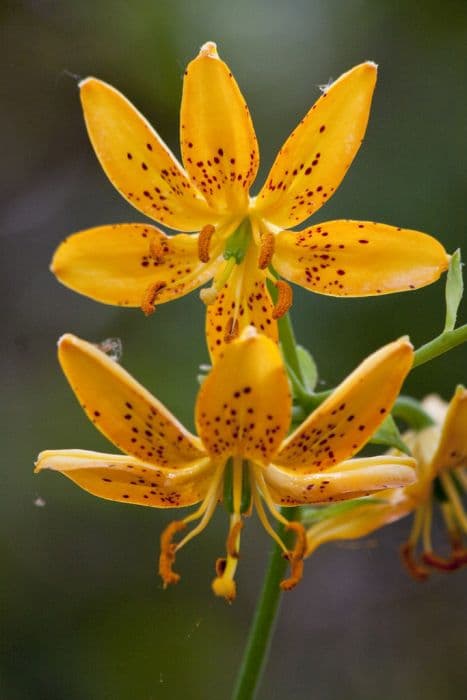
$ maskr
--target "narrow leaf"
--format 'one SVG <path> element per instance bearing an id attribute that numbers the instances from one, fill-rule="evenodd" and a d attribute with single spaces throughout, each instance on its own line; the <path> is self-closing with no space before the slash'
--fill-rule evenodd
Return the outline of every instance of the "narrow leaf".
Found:
<path id="1" fill-rule="evenodd" d="M 454 330 L 456 321 L 458 308 L 463 296 L 463 289 L 462 268 L 460 248 L 452 255 L 447 275 L 445 292 L 446 304 L 446 316 L 444 332 Z"/>

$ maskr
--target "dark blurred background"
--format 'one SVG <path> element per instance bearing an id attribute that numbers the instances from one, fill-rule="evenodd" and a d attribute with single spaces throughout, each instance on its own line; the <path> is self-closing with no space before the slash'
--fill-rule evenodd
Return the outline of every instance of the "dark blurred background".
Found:
<path id="1" fill-rule="evenodd" d="M 1 224 L 3 468 L 0 493 L 1 621 L 0 697 L 4 700 L 62 700 L 227 698 L 241 655 L 271 543 L 252 517 L 244 533 L 237 600 L 231 607 L 210 594 L 214 559 L 223 552 L 227 521 L 220 509 L 210 528 L 179 555 L 180 585 L 164 593 L 155 572 L 159 533 L 174 514 L 97 500 L 54 473 L 32 476 L 33 461 L 42 448 L 110 449 L 82 414 L 56 363 L 55 341 L 66 330 L 93 341 L 119 336 L 123 343 L 123 363 L 191 428 L 197 364 L 207 359 L 203 335 L 203 307 L 196 294 L 164 306 L 148 321 L 137 311 L 101 306 L 60 286 L 47 269 L 53 249 L 70 232 L 100 224 L 143 219 L 114 190 L 99 167 L 85 134 L 74 76 L 95 75 L 117 86 L 144 112 L 176 153 L 183 68 L 206 40 L 214 40 L 233 70 L 250 106 L 262 148 L 261 182 L 283 140 L 319 95 L 319 86 L 366 58 L 380 63 L 379 81 L 365 144 L 337 194 L 313 221 L 343 217 L 373 219 L 435 234 L 451 251 L 465 242 L 467 25 L 466 2 L 425 3 L 360 0 L 222 1 L 106 0 L 3 0 L 0 9 L 2 36 L 1 125 L 3 174 Z M 409 530 L 405 520 L 356 545 L 324 547 L 307 562 L 305 582 L 285 598 L 260 698 L 388 700 L 399 698 L 433 700 L 465 697 L 467 692 L 465 572 L 435 576 L 423 585 L 412 582 L 398 564 L 397 547 Z M 335 300 L 297 291 L 293 315 L 299 340 L 312 349 L 319 363 L 322 387 L 332 386 L 374 348 L 407 332 L 418 347 L 443 327 L 443 282 L 415 292 L 370 300 Z M 413 372 L 405 389 L 418 396 L 435 391 L 448 399 L 456 383 L 465 380 L 466 350 L 461 348 Z"/>

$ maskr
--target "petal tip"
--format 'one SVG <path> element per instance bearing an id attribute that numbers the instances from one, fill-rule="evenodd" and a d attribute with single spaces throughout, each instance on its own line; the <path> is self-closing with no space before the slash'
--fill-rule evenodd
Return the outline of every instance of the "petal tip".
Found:
<path id="1" fill-rule="evenodd" d="M 80 90 L 82 90 L 87 87 L 92 85 L 92 84 L 100 82 L 95 78 L 93 76 L 89 76 L 79 81 L 78 86 Z"/>
<path id="2" fill-rule="evenodd" d="M 61 335 L 57 342 L 57 346 L 60 350 L 64 345 L 68 345 L 75 344 L 77 340 L 77 338 L 73 334 L 68 333 Z"/>
<path id="3" fill-rule="evenodd" d="M 200 49 L 199 56 L 205 56 L 211 58 L 219 58 L 217 50 L 217 46 L 215 42 L 209 41 L 204 43 Z"/>

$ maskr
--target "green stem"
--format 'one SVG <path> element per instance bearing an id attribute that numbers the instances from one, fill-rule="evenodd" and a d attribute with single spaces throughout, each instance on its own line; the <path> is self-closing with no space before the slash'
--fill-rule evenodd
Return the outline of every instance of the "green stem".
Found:
<path id="1" fill-rule="evenodd" d="M 287 313 L 278 320 L 279 334 L 284 357 L 288 365 L 293 371 L 296 377 L 303 383 L 303 379 L 296 349 L 296 342 L 291 320 L 289 314 Z"/>
<path id="2" fill-rule="evenodd" d="M 467 341 L 467 323 L 457 329 L 443 332 L 437 337 L 419 348 L 415 353 L 413 367 L 414 368 L 427 362 L 463 343 Z"/>
<path id="3" fill-rule="evenodd" d="M 251 626 L 247 643 L 234 690 L 231 700 L 252 700 L 255 695 L 268 654 L 278 612 L 281 596 L 280 582 L 284 577 L 288 561 L 283 557 L 282 550 L 275 543 L 269 558 L 269 562 L 253 621 Z M 279 525 L 278 534 L 288 547 L 293 533 L 287 532 L 285 526 Z M 293 521 L 298 514 L 298 508 L 283 508 L 280 512 L 289 519 Z"/>

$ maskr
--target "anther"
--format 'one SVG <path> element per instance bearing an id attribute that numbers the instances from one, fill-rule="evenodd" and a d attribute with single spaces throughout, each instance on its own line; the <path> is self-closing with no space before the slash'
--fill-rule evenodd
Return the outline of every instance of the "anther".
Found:
<path id="1" fill-rule="evenodd" d="M 155 304 L 156 297 L 163 288 L 166 287 L 166 282 L 158 281 L 148 286 L 144 293 L 142 301 L 140 306 L 145 315 L 148 316 L 155 312 L 156 309 Z"/>
<path id="2" fill-rule="evenodd" d="M 200 261 L 204 263 L 208 262 L 210 258 L 209 251 L 211 239 L 215 232 L 215 228 L 212 224 L 207 224 L 200 232 L 198 238 L 198 256 Z"/>
<path id="3" fill-rule="evenodd" d="M 278 296 L 277 301 L 274 307 L 272 315 L 274 319 L 278 319 L 285 315 L 291 307 L 293 299 L 293 294 L 291 286 L 286 282 L 282 280 L 278 280 L 275 284 L 278 291 Z"/>
<path id="4" fill-rule="evenodd" d="M 260 270 L 266 269 L 269 265 L 272 259 L 274 252 L 275 244 L 275 240 L 274 235 L 270 232 L 263 232 L 261 236 L 261 240 L 259 253 L 258 260 L 258 266 Z"/>
<path id="5" fill-rule="evenodd" d="M 280 584 L 281 590 L 291 590 L 302 580 L 304 566 L 303 559 L 305 555 L 307 547 L 307 540 L 305 528 L 299 522 L 290 522 L 287 526 L 287 530 L 293 530 L 296 534 L 296 540 L 293 550 L 288 553 L 287 557 L 290 563 L 291 570 L 289 578 L 283 580 Z"/>
<path id="6" fill-rule="evenodd" d="M 224 336 L 224 342 L 228 343 L 238 337 L 239 333 L 239 326 L 238 321 L 234 318 L 230 318 L 227 322 L 225 329 Z"/>
<path id="7" fill-rule="evenodd" d="M 239 558 L 239 554 L 237 546 L 237 539 L 243 527 L 244 523 L 240 520 L 233 525 L 229 532 L 226 544 L 227 552 L 230 557 L 237 559 Z"/>
<path id="8" fill-rule="evenodd" d="M 400 554 L 403 562 L 408 571 L 413 578 L 420 581 L 423 581 L 427 579 L 429 574 L 427 570 L 416 562 L 414 556 L 414 547 L 409 541 L 401 546 L 400 550 Z"/>
<path id="9" fill-rule="evenodd" d="M 185 528 L 187 524 L 182 521 L 172 521 L 163 532 L 160 539 L 161 554 L 159 560 L 159 573 L 164 583 L 164 588 L 171 584 L 176 584 L 180 579 L 180 575 L 173 571 L 172 567 L 174 563 L 177 549 L 177 544 L 172 542 L 174 535 Z"/>
<path id="10" fill-rule="evenodd" d="M 435 554 L 431 552 L 424 552 L 422 556 L 423 562 L 432 567 L 444 571 L 451 571 L 459 568 L 462 564 L 454 557 L 447 559 Z"/>
<path id="11" fill-rule="evenodd" d="M 164 239 L 160 236 L 153 236 L 149 242 L 149 253 L 152 258 L 155 262 L 160 263 L 163 261 L 165 252 L 168 252 L 166 245 L 163 244 Z"/>

